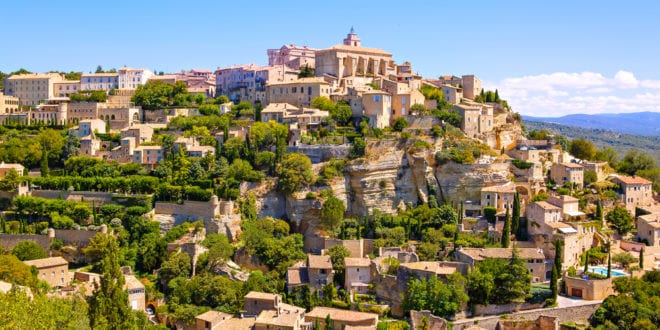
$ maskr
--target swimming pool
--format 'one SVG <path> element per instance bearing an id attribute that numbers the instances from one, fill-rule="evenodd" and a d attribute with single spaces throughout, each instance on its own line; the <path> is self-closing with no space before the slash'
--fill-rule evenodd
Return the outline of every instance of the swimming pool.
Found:
<path id="1" fill-rule="evenodd" d="M 591 272 L 602 275 L 607 275 L 607 268 L 605 267 L 598 267 L 590 266 L 588 269 L 589 272 Z M 615 277 L 627 276 L 628 274 L 619 270 L 612 269 L 611 272 L 612 276 Z"/>

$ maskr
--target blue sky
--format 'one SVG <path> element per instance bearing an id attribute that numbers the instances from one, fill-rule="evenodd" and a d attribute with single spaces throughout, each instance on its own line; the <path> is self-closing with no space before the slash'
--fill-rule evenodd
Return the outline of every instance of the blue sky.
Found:
<path id="1" fill-rule="evenodd" d="M 267 64 L 266 50 L 290 43 L 322 48 L 340 43 L 352 25 L 366 46 L 380 48 L 393 53 L 396 62 L 411 61 L 414 70 L 426 77 L 436 77 L 442 74 L 477 74 L 488 88 L 498 88 L 514 109 L 524 114 L 554 116 L 569 113 L 660 111 L 660 46 L 657 35 L 660 31 L 660 5 L 652 1 L 469 1 L 379 1 L 377 5 L 366 1 L 259 1 L 247 2 L 196 1 L 39 1 L 14 1 L 4 3 L 0 29 L 3 33 L 3 49 L 0 53 L 0 71 L 8 72 L 23 67 L 32 71 L 64 70 L 93 71 L 99 64 L 106 68 L 130 66 L 169 72 L 193 68 L 214 68 L 243 63 Z"/>

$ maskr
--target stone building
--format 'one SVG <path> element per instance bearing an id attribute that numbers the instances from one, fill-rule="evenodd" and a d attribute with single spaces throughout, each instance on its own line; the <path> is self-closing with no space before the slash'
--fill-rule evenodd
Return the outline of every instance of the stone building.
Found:
<path id="1" fill-rule="evenodd" d="M 347 257 L 344 259 L 345 279 L 344 288 L 351 292 L 362 294 L 368 293 L 369 285 L 371 282 L 371 260 L 368 258 L 355 258 Z"/>
<path id="2" fill-rule="evenodd" d="M 481 138 L 483 134 L 492 131 L 493 127 L 493 107 L 489 105 L 473 102 L 465 102 L 453 106 L 452 110 L 457 112 L 461 117 L 461 129 L 469 138 Z"/>
<path id="3" fill-rule="evenodd" d="M 63 257 L 51 257 L 47 258 L 24 261 L 26 265 L 35 267 L 37 271 L 37 278 L 46 282 L 52 287 L 62 287 L 68 285 L 70 278 L 68 271 L 68 263 Z"/>
<path id="4" fill-rule="evenodd" d="M 18 97 L 20 106 L 36 106 L 45 100 L 50 99 L 56 96 L 53 86 L 54 84 L 65 80 L 63 75 L 58 73 L 49 73 L 31 74 L 24 74 L 12 75 L 4 79 L 4 94 L 11 96 Z"/>
<path id="5" fill-rule="evenodd" d="M 390 125 L 392 118 L 392 96 L 386 92 L 378 90 L 363 93 L 362 101 L 363 109 L 363 117 L 367 118 L 368 123 L 371 127 L 382 128 L 388 127 Z"/>
<path id="6" fill-rule="evenodd" d="M 506 212 L 507 208 L 511 210 L 513 206 L 514 197 L 516 192 L 516 185 L 512 182 L 508 182 L 501 185 L 496 185 L 484 187 L 481 190 L 481 207 L 495 207 L 498 213 Z M 521 210 L 524 210 L 523 202 L 521 199 Z"/>
<path id="7" fill-rule="evenodd" d="M 559 163 L 557 164 L 553 164 L 550 171 L 550 177 L 554 180 L 556 184 L 561 186 L 567 184 L 574 184 L 577 189 L 581 189 L 584 183 L 584 168 L 582 165 L 575 163 Z"/>
<path id="8" fill-rule="evenodd" d="M 289 103 L 296 106 L 303 107 L 310 107 L 313 99 L 320 96 L 329 97 L 332 91 L 331 85 L 321 77 L 311 77 L 309 78 L 301 78 L 292 81 L 276 82 L 269 82 L 266 86 L 266 103 Z"/>
<path id="9" fill-rule="evenodd" d="M 487 259 L 511 259 L 513 252 L 513 248 L 460 248 L 456 250 L 455 254 L 457 261 L 466 263 L 472 266 L 474 266 L 480 261 Z M 534 248 L 517 248 L 518 257 L 524 261 L 532 276 L 532 282 L 539 282 L 547 280 L 546 258 L 542 249 Z"/>
<path id="10" fill-rule="evenodd" d="M 479 95 L 482 90 L 482 84 L 480 80 L 474 75 L 463 75 L 461 79 L 463 91 L 463 97 L 469 99 L 474 100 L 475 96 Z"/>
<path id="11" fill-rule="evenodd" d="M 379 49 L 363 47 L 361 41 L 352 28 L 351 31 L 344 40 L 343 44 L 334 46 L 326 49 L 317 50 L 315 56 L 315 76 L 320 77 L 327 75 L 331 76 L 337 79 L 340 86 L 345 87 L 363 85 L 375 77 L 383 77 L 387 78 L 391 74 L 396 74 L 396 66 L 392 58 L 392 54 Z"/>
<path id="12" fill-rule="evenodd" d="M 128 293 L 128 299 L 129 305 L 133 311 L 145 311 L 146 293 L 144 284 L 140 281 L 133 275 L 125 275 L 125 289 Z"/>
<path id="13" fill-rule="evenodd" d="M 307 128 L 319 125 L 325 119 L 329 117 L 329 113 L 330 112 L 312 108 L 298 107 L 288 103 L 270 103 L 261 111 L 262 121 L 266 122 L 273 120 L 279 123 L 291 124 L 296 123 L 302 128 Z"/>
<path id="14" fill-rule="evenodd" d="M 119 88 L 119 73 L 82 73 L 80 81 L 80 90 L 87 90 L 104 91 L 108 92 L 111 90 Z"/>
<path id="15" fill-rule="evenodd" d="M 316 290 L 320 290 L 326 285 L 332 282 L 333 277 L 333 273 L 334 273 L 330 256 L 321 256 L 308 254 L 307 259 L 307 271 L 310 288 Z"/>
<path id="16" fill-rule="evenodd" d="M 299 46 L 292 44 L 288 45 L 284 45 L 277 49 L 267 49 L 268 61 L 268 65 L 271 66 L 284 65 L 291 68 L 299 70 L 303 67 L 315 68 L 315 56 L 317 49 L 311 48 L 307 46 Z"/>
<path id="17" fill-rule="evenodd" d="M 80 92 L 80 81 L 78 80 L 74 81 L 70 80 L 65 80 L 60 82 L 55 82 L 53 85 L 54 92 L 53 93 L 55 97 L 68 97 L 72 94 L 76 94 L 76 93 Z"/>
<path id="18" fill-rule="evenodd" d="M 138 86 L 143 85 L 155 74 L 150 70 L 142 68 L 138 68 L 122 67 L 117 71 L 118 77 L 118 88 L 122 90 L 135 90 Z"/>
<path id="19" fill-rule="evenodd" d="M 0 92 L 0 115 L 18 113 L 19 111 L 19 107 L 20 101 L 18 97 L 13 96 L 9 95 L 5 95 L 4 93 Z"/>
<path id="20" fill-rule="evenodd" d="M 660 247 L 660 213 L 653 213 L 651 214 L 641 215 L 637 217 L 636 221 L 637 227 L 637 236 L 640 240 L 648 242 L 647 244 L 656 247 Z"/>
<path id="21" fill-rule="evenodd" d="M 378 314 L 361 312 L 325 307 L 316 307 L 305 315 L 305 321 L 312 324 L 316 324 L 317 321 L 321 328 L 325 328 L 325 321 L 328 316 L 332 320 L 333 326 L 333 330 L 354 329 L 371 329 L 375 330 L 378 323 Z"/>
<path id="22" fill-rule="evenodd" d="M 608 162 L 585 162 L 581 165 L 583 165 L 585 171 L 591 171 L 595 173 L 596 173 L 597 181 L 604 181 L 607 176 L 606 170 Z"/>
<path id="23" fill-rule="evenodd" d="M 625 204 L 626 208 L 631 214 L 635 214 L 635 208 L 653 205 L 653 197 L 652 182 L 644 178 L 637 176 L 615 176 L 610 180 L 620 187 L 617 192 L 620 200 Z"/>

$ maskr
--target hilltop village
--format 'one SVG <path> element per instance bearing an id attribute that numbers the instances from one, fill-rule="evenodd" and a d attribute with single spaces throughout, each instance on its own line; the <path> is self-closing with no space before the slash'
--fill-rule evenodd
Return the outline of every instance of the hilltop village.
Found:
<path id="1" fill-rule="evenodd" d="M 409 62 L 396 63 L 386 50 L 365 47 L 353 29 L 340 44 L 323 49 L 289 45 L 267 50 L 268 66 L 251 64 L 167 73 L 129 67 L 85 73 L 67 72 L 33 73 L 23 69 L 4 76 L 0 101 L 0 278 L 0 328 L 316 329 L 551 329 L 604 328 L 654 329 L 660 321 L 657 309 L 660 262 L 659 171 L 650 157 L 636 150 L 620 157 L 611 149 L 597 150 L 588 140 L 570 140 L 548 131 L 528 131 L 498 91 L 485 90 L 477 75 L 421 77 Z M 625 318 L 616 312 L 624 304 L 630 313 Z"/>

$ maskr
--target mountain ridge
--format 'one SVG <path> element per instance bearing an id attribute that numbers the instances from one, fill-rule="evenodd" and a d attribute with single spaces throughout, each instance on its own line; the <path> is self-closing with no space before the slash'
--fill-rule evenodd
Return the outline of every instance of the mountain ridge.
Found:
<path id="1" fill-rule="evenodd" d="M 660 136 L 660 112 L 637 112 L 635 113 L 615 113 L 593 114 L 572 114 L 559 117 L 545 117 L 523 116 L 523 120 L 538 122 L 553 123 L 562 125 L 595 129 L 600 129 L 635 135 L 646 136 Z"/>

